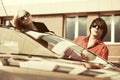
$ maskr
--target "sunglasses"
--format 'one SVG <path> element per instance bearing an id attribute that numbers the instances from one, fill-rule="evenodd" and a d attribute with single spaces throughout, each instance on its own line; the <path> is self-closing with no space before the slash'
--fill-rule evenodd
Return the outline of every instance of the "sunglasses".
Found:
<path id="1" fill-rule="evenodd" d="M 29 17 L 31 15 L 29 14 L 26 13 L 26 14 L 22 16 L 18 19 L 23 20 L 24 20 L 24 19 Z"/>
<path id="2" fill-rule="evenodd" d="M 97 28 L 103 30 L 103 27 L 100 26 L 95 23 L 93 23 L 92 27 L 94 28 L 99 27 Z"/>

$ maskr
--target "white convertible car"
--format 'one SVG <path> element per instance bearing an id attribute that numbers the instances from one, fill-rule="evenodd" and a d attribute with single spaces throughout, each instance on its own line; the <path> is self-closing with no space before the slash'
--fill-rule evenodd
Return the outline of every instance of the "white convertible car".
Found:
<path id="1" fill-rule="evenodd" d="M 0 27 L 0 80 L 119 80 L 120 78 L 120 69 L 109 62 L 96 55 L 85 48 L 82 47 L 76 44 L 75 44 L 71 41 L 55 35 L 56 34 L 46 33 L 39 33 L 34 31 L 30 31 L 25 33 L 19 32 L 14 31 L 16 30 Z"/>

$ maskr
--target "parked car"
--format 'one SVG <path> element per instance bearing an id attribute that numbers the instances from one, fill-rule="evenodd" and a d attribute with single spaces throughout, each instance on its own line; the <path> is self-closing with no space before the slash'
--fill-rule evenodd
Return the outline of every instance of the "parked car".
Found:
<path id="1" fill-rule="evenodd" d="M 0 27 L 0 76 L 1 74 L 0 80 L 52 80 L 79 80 L 79 79 L 86 80 L 119 80 L 120 78 L 120 69 L 110 62 L 107 61 L 103 59 L 99 56 L 91 52 L 87 49 L 80 46 L 76 44 L 71 41 L 64 38 L 58 36 L 53 33 L 41 33 L 33 31 L 29 31 L 25 33 L 14 31 L 16 30 Z"/>

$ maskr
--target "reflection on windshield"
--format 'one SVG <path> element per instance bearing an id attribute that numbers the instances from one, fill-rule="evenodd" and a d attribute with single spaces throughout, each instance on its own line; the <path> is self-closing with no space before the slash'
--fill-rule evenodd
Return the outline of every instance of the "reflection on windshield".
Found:
<path id="1" fill-rule="evenodd" d="M 45 42 L 46 44 L 47 42 L 47 44 L 47 48 L 53 52 L 58 55 L 62 58 L 66 58 L 76 60 L 85 61 L 94 62 L 98 63 L 107 64 L 107 62 L 95 54 L 89 51 L 89 50 L 78 45 L 73 43 L 73 42 L 57 36 L 51 35 L 45 35 L 41 37 L 39 37 L 38 41 L 42 41 L 41 40 Z M 43 44 L 43 42 L 41 43 Z M 45 45 L 42 46 L 45 46 L 46 47 Z"/>

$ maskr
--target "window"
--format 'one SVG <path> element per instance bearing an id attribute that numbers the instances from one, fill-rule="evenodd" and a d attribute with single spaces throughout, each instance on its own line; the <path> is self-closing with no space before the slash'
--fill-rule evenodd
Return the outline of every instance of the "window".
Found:
<path id="1" fill-rule="evenodd" d="M 120 19 L 120 15 L 113 15 L 115 14 L 108 16 L 103 16 L 102 14 L 101 18 L 103 18 L 107 24 L 108 28 L 108 30 L 107 34 L 104 39 L 105 42 L 108 43 L 106 42 L 114 44 L 116 43 L 120 43 L 120 36 L 118 35 L 120 31 L 120 23 L 119 25 Z"/>
<path id="2" fill-rule="evenodd" d="M 71 17 L 66 19 L 67 21 L 66 30 L 65 28 L 66 32 L 65 30 L 66 34 L 65 32 L 66 39 L 67 38 L 71 40 L 75 39 L 74 38 L 75 28 L 75 17 Z"/>
<path id="3" fill-rule="evenodd" d="M 79 17 L 78 20 L 78 24 L 79 22 L 78 27 L 78 36 L 88 35 L 87 34 L 87 17 Z"/>
<path id="4" fill-rule="evenodd" d="M 83 35 L 87 35 L 87 17 L 85 16 L 77 16 L 75 17 L 70 17 L 66 18 L 66 23 L 67 21 L 66 26 L 66 28 L 65 31 L 66 29 L 65 34 L 65 38 L 72 40 L 76 37 Z"/>
<path id="5" fill-rule="evenodd" d="M 119 36 L 120 30 L 120 15 L 116 15 L 114 16 L 115 26 L 115 32 L 114 30 L 115 34 L 115 42 L 120 42 L 120 34 Z"/>

